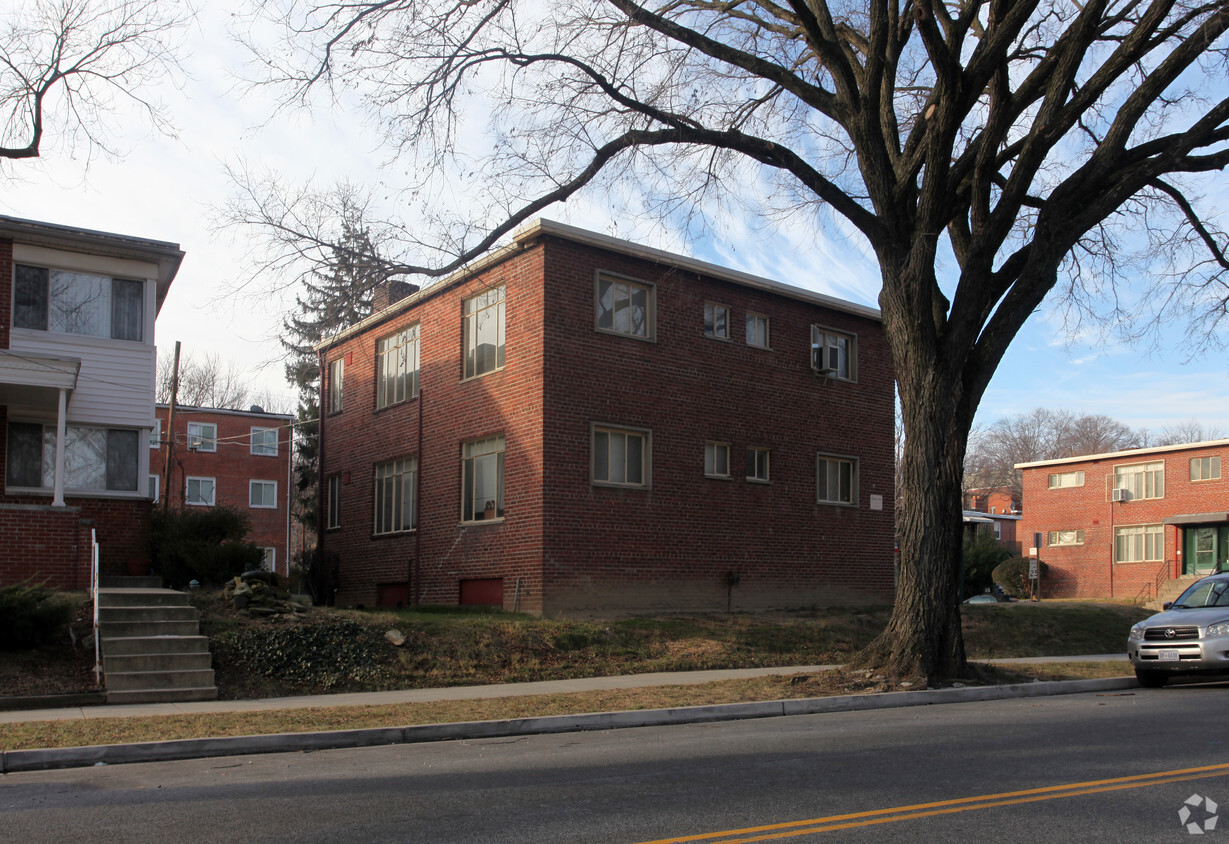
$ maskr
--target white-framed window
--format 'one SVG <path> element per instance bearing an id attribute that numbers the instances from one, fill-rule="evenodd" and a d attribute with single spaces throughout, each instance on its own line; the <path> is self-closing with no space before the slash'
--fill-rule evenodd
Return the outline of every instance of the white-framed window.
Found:
<path id="1" fill-rule="evenodd" d="M 1146 463 L 1132 464 L 1114 467 L 1114 488 L 1127 490 L 1128 500 L 1164 498 L 1164 460 Z"/>
<path id="2" fill-rule="evenodd" d="M 704 473 L 706 477 L 725 478 L 730 478 L 730 447 L 728 443 L 712 442 L 706 442 L 704 453 Z"/>
<path id="3" fill-rule="evenodd" d="M 856 378 L 856 336 L 836 331 L 817 325 L 811 325 L 811 366 L 818 373 L 841 379 L 852 380 Z"/>
<path id="4" fill-rule="evenodd" d="M 374 533 L 378 535 L 413 530 L 416 526 L 417 457 L 409 456 L 376 465 L 374 475 Z"/>
<path id="5" fill-rule="evenodd" d="M 189 449 L 201 452 L 217 452 L 217 427 L 215 423 L 189 422 L 187 426 L 187 445 Z"/>
<path id="6" fill-rule="evenodd" d="M 594 425 L 592 429 L 592 476 L 594 484 L 608 486 L 646 488 L 650 485 L 651 467 L 651 432 L 641 429 L 628 429 Z"/>
<path id="7" fill-rule="evenodd" d="M 341 524 L 341 483 L 342 479 L 340 475 L 332 475 L 327 478 L 326 509 L 326 529 L 338 528 Z"/>
<path id="8" fill-rule="evenodd" d="M 68 425 L 66 429 L 64 456 L 64 488 L 71 490 L 140 492 L 139 476 L 148 472 L 147 452 L 141 452 L 145 465 L 138 458 L 141 433 L 138 429 L 118 429 Z M 55 485 L 56 426 L 15 421 L 9 423 L 6 450 L 6 482 L 9 486 L 39 489 L 53 489 Z"/>
<path id="9" fill-rule="evenodd" d="M 277 507 L 277 482 L 266 480 L 249 480 L 249 507 L 259 509 L 269 509 Z"/>
<path id="10" fill-rule="evenodd" d="M 463 484 L 462 521 L 467 522 L 504 518 L 505 438 L 500 434 L 464 443 L 462 449 L 462 468 Z"/>
<path id="11" fill-rule="evenodd" d="M 704 335 L 715 339 L 730 340 L 730 308 L 726 305 L 714 303 L 705 303 L 704 308 Z"/>
<path id="12" fill-rule="evenodd" d="M 1190 481 L 1195 482 L 1220 479 L 1221 473 L 1221 459 L 1218 455 L 1199 458 L 1191 458 L 1190 463 Z"/>
<path id="13" fill-rule="evenodd" d="M 185 503 L 189 505 L 204 506 L 213 506 L 216 501 L 216 483 L 214 477 L 186 477 Z"/>
<path id="14" fill-rule="evenodd" d="M 1085 472 L 1081 470 L 1062 473 L 1051 473 L 1048 478 L 1048 488 L 1053 489 L 1083 487 L 1085 483 Z"/>
<path id="15" fill-rule="evenodd" d="M 154 426 L 150 432 L 148 444 L 150 449 L 160 449 L 161 445 L 161 419 L 155 419 Z"/>
<path id="16" fill-rule="evenodd" d="M 601 274 L 596 278 L 595 317 L 597 331 L 650 340 L 655 338 L 655 289 L 653 285 Z"/>
<path id="17" fill-rule="evenodd" d="M 278 428 L 260 427 L 252 427 L 250 435 L 250 454 L 261 456 L 276 456 L 278 452 Z"/>
<path id="18" fill-rule="evenodd" d="M 328 363 L 328 374 L 329 386 L 328 390 L 329 412 L 333 413 L 340 412 L 343 408 L 345 361 L 345 357 L 340 357 Z"/>
<path id="19" fill-rule="evenodd" d="M 155 474 L 151 474 L 147 476 L 147 496 L 152 502 L 157 503 L 160 498 L 160 476 Z"/>
<path id="20" fill-rule="evenodd" d="M 465 353 L 464 378 L 472 378 L 503 368 L 505 361 L 505 287 L 501 285 L 465 300 L 463 329 Z"/>
<path id="21" fill-rule="evenodd" d="M 145 282 L 18 264 L 15 268 L 13 295 L 13 327 L 123 340 L 143 341 Z"/>
<path id="22" fill-rule="evenodd" d="M 1160 561 L 1164 559 L 1164 530 L 1162 524 L 1115 527 L 1115 562 L 1122 563 Z"/>
<path id="23" fill-rule="evenodd" d="M 823 455 L 818 455 L 816 464 L 817 492 L 817 503 L 853 505 L 856 501 L 857 473 L 857 461 L 853 459 Z"/>
<path id="24" fill-rule="evenodd" d="M 747 447 L 745 457 L 747 481 L 770 483 L 770 449 L 758 447 Z"/>
<path id="25" fill-rule="evenodd" d="M 770 348 L 770 322 L 768 316 L 756 313 L 748 312 L 746 316 L 746 343 L 750 346 L 766 349 Z"/>
<path id="26" fill-rule="evenodd" d="M 261 548 L 262 554 L 262 558 L 261 565 L 262 569 L 271 572 L 276 571 L 276 548 L 267 546 Z"/>
<path id="27" fill-rule="evenodd" d="M 1081 528 L 1076 530 L 1061 530 L 1048 532 L 1048 544 L 1050 547 L 1073 546 L 1084 545 L 1084 532 Z"/>
<path id="28" fill-rule="evenodd" d="M 377 408 L 387 407 L 418 396 L 419 355 L 419 324 L 415 324 L 377 341 Z"/>

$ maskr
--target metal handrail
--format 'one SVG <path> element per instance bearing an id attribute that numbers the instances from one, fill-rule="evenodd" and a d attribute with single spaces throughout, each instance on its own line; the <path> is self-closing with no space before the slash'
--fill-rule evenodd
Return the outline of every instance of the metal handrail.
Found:
<path id="1" fill-rule="evenodd" d="M 1169 579 L 1169 572 L 1172 561 L 1167 561 L 1162 563 L 1154 578 L 1153 582 L 1144 584 L 1137 593 L 1133 602 L 1138 605 L 1144 604 L 1153 598 L 1159 598 L 1161 585 L 1165 580 Z"/>
<path id="2" fill-rule="evenodd" d="M 91 595 L 93 607 L 93 616 L 95 655 L 95 662 L 94 671 L 97 685 L 102 686 L 102 668 L 100 648 L 100 637 L 99 630 L 100 616 L 98 595 L 99 589 L 99 571 L 100 547 L 97 541 L 96 530 L 91 528 Z"/>

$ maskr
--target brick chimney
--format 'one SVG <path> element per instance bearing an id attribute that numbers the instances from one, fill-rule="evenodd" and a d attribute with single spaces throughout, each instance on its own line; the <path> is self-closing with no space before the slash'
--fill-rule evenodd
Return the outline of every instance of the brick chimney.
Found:
<path id="1" fill-rule="evenodd" d="M 389 279 L 375 287 L 373 298 L 373 312 L 378 312 L 415 293 L 421 288 L 417 285 L 397 279 Z"/>

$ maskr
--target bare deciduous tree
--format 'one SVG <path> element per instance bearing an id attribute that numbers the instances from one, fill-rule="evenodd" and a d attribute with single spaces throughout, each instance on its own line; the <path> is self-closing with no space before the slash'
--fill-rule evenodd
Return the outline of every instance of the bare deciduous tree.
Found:
<path id="1" fill-rule="evenodd" d="M 1125 424 L 1104 415 L 1082 414 L 1038 408 L 1029 413 L 1000 419 L 988 426 L 972 433 L 966 458 L 965 489 L 994 489 L 1010 491 L 1018 500 L 1023 501 L 1022 475 L 1014 466 L 1021 463 L 1119 451 L 1141 445 L 1140 435 Z"/>
<path id="2" fill-rule="evenodd" d="M 180 362 L 177 404 L 184 406 L 230 409 L 246 409 L 251 393 L 248 374 L 233 361 L 224 362 L 218 354 L 207 354 L 199 362 L 190 355 L 181 355 Z M 159 356 L 158 362 L 155 395 L 158 403 L 168 404 L 171 398 L 174 361 L 173 355 L 165 354 Z"/>
<path id="3" fill-rule="evenodd" d="M 22 159 L 43 156 L 48 139 L 55 138 L 69 153 L 81 142 L 87 147 L 86 159 L 96 150 L 112 153 L 111 139 L 132 129 L 115 123 L 120 104 L 136 105 L 155 128 L 170 133 L 170 124 L 163 106 L 152 99 L 152 88 L 179 69 L 176 53 L 181 32 L 192 11 L 186 3 L 157 0 L 26 0 L 6 4 L 0 19 L 0 159 Z"/>
<path id="4" fill-rule="evenodd" d="M 1207 426 L 1193 418 L 1184 421 L 1165 426 L 1159 434 L 1150 436 L 1147 444 L 1151 446 L 1161 446 L 1210 441 L 1225 438 L 1224 430 L 1216 426 Z"/>
<path id="5" fill-rule="evenodd" d="M 1196 191 L 1229 164 L 1229 104 L 1224 87 L 1229 1 L 1127 0 L 874 0 L 730 4 L 680 0 L 649 7 L 630 0 L 546 0 L 532 6 L 503 0 L 288 3 L 257 5 L 290 27 L 284 51 L 257 48 L 271 81 L 285 86 L 287 101 L 307 102 L 319 90 L 366 108 L 366 118 L 383 129 L 410 178 L 401 213 L 416 220 L 404 233 L 405 260 L 386 267 L 387 274 L 447 273 L 481 253 L 523 221 L 582 190 L 607 189 L 652 215 L 703 215 L 718 200 L 738 201 L 748 185 L 760 185 L 765 214 L 810 215 L 818 226 L 837 217 L 868 244 L 880 265 L 882 319 L 896 372 L 905 435 L 899 588 L 892 618 L 862 659 L 892 673 L 936 680 L 967 672 L 958 605 L 961 481 L 968 435 L 979 402 L 1010 341 L 1052 290 L 1078 315 L 1088 312 L 1127 273 L 1162 258 L 1169 278 L 1208 314 L 1229 299 L 1225 238 Z M 462 184 L 470 208 L 447 210 Z M 417 220 L 414 203 L 437 211 L 433 220 Z M 443 248 L 452 259 L 423 254 L 427 243 Z"/>

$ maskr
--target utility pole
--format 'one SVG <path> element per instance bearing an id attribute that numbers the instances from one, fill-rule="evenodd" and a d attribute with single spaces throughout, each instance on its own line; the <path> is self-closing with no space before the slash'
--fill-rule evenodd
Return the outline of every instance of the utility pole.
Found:
<path id="1" fill-rule="evenodd" d="M 167 425 L 167 449 L 164 468 L 163 498 L 162 502 L 164 511 L 169 510 L 173 461 L 173 453 L 175 441 L 174 430 L 175 412 L 179 382 L 179 369 L 181 342 L 176 340 L 174 353 L 171 396 L 169 405 Z"/>

